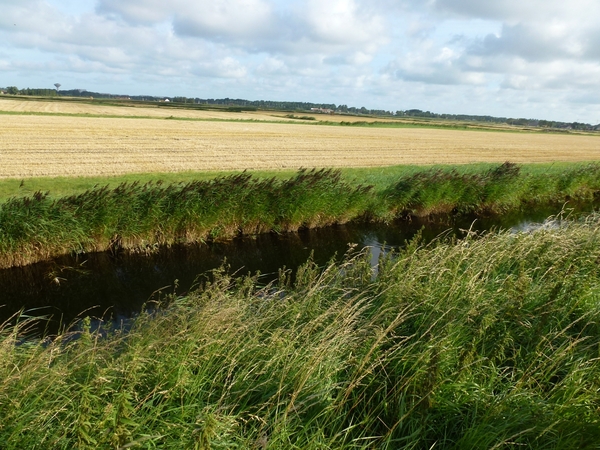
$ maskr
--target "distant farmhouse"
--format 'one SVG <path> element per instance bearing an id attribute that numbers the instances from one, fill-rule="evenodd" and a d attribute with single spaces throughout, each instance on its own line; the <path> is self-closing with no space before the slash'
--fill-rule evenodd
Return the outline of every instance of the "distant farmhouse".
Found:
<path id="1" fill-rule="evenodd" d="M 311 112 L 319 113 L 324 114 L 334 114 L 334 110 L 325 108 L 316 108 L 312 107 L 314 108 L 310 108 Z"/>

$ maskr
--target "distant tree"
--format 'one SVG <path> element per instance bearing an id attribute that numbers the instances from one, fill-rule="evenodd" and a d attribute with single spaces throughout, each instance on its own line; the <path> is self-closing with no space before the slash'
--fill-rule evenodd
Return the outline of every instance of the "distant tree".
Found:
<path id="1" fill-rule="evenodd" d="M 19 89 L 15 86 L 9 86 L 6 88 L 6 92 L 11 95 L 16 95 L 19 93 Z"/>
<path id="2" fill-rule="evenodd" d="M 36 96 L 40 96 L 51 97 L 58 95 L 57 94 L 56 90 L 50 89 L 31 88 L 27 88 L 25 89 L 21 89 L 19 92 L 20 95 Z"/>
<path id="3" fill-rule="evenodd" d="M 513 119 L 511 118 L 509 119 L 507 119 L 506 122 L 507 123 L 511 125 L 524 126 L 528 125 L 528 120 L 524 118 Z"/>

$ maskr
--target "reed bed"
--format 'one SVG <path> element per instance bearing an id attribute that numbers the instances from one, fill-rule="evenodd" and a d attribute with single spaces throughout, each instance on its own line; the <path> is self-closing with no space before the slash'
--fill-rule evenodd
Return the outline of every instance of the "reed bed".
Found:
<path id="1" fill-rule="evenodd" d="M 118 251 L 124 248 L 151 251 L 155 246 L 233 237 L 237 235 L 294 231 L 301 227 L 317 227 L 347 221 L 356 217 L 366 209 L 369 187 L 352 186 L 342 180 L 340 171 L 324 170 L 301 170 L 293 177 L 285 180 L 269 179 L 257 179 L 246 173 L 209 180 L 162 186 L 160 182 L 147 184 L 125 183 L 111 189 L 100 187 L 75 195 L 54 199 L 42 192 L 23 198 L 12 198 L 0 206 L 0 253 L 3 267 L 20 265 L 70 252 Z"/>
<path id="2" fill-rule="evenodd" d="M 404 177 L 383 191 L 383 196 L 395 214 L 414 214 L 422 216 L 443 213 L 466 213 L 470 212 L 495 214 L 543 204 L 595 199 L 600 193 L 600 165 L 594 164 L 569 166 L 552 173 L 541 171 L 522 173 L 522 166 L 509 162 L 497 166 L 470 172 L 460 172 L 454 168 L 444 169 L 423 170 Z"/>
<path id="3" fill-rule="evenodd" d="M 339 169 L 301 170 L 290 178 L 260 178 L 244 173 L 200 181 L 166 184 L 160 182 L 136 183 L 123 183 L 114 188 L 97 187 L 78 194 L 55 198 L 41 192 L 21 198 L 13 197 L 0 205 L 0 267 L 23 265 L 69 253 L 122 250 L 151 251 L 161 245 L 196 242 L 269 232 L 281 233 L 354 221 L 391 221 L 397 218 L 438 214 L 494 214 L 553 203 L 560 205 L 567 201 L 593 201 L 600 190 L 600 164 L 576 165 L 551 174 L 540 172 L 521 173 L 520 166 L 510 163 L 460 173 L 454 169 L 433 169 L 408 173 L 386 186 L 361 185 L 355 180 L 344 179 Z"/>
<path id="4" fill-rule="evenodd" d="M 530 233 L 499 232 L 452 242 L 442 238 L 424 247 L 416 239 L 406 249 L 382 259 L 375 275 L 367 254 L 347 255 L 346 261 L 319 268 L 309 261 L 292 283 L 284 270 L 278 282 L 265 287 L 257 286 L 255 277 L 233 280 L 220 270 L 199 291 L 184 298 L 173 298 L 161 314 L 140 314 L 128 334 L 116 331 L 104 337 L 84 320 L 77 335 L 64 334 L 42 341 L 23 341 L 28 321 L 0 331 L 0 441 L 5 449 L 38 448 L 69 449 L 73 448 L 306 449 L 428 449 L 497 448 L 519 447 L 541 449 L 596 448 L 600 438 L 600 265 L 600 217 L 592 216 L 585 221 L 551 224 Z"/>

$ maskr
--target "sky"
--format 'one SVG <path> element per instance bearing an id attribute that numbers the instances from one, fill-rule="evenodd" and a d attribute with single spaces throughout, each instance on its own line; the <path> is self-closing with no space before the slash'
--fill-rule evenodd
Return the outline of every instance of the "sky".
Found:
<path id="1" fill-rule="evenodd" d="M 78 89 L 117 94 L 301 101 L 391 110 L 421 109 L 441 113 L 490 115 L 600 124 L 600 0 L 358 0 L 0 0 L 0 85 L 37 88 L 61 83 L 61 89 Z"/>

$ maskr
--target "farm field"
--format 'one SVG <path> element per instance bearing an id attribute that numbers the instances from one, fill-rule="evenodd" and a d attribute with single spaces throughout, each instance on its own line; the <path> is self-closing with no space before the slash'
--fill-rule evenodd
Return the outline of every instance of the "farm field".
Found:
<path id="1" fill-rule="evenodd" d="M 12 113 L 29 113 L 83 115 L 160 118 L 174 117 L 179 118 L 205 120 L 246 120 L 269 121 L 277 120 L 294 121 L 293 119 L 286 118 L 284 113 L 274 118 L 270 113 L 258 111 L 244 111 L 237 113 L 215 110 L 204 110 L 173 106 L 160 108 L 152 104 L 145 105 L 137 103 L 109 104 L 105 101 L 77 100 L 56 100 L 52 101 L 15 99 L 0 98 L 0 111 Z"/>
<path id="2" fill-rule="evenodd" d="M 152 103 L 145 104 L 140 102 L 119 102 L 83 100 L 40 100 L 4 98 L 0 98 L 0 111 L 10 113 L 55 114 L 102 116 L 139 117 L 154 118 L 176 118 L 202 120 L 255 121 L 280 121 L 294 123 L 305 121 L 301 119 L 311 118 L 317 121 L 338 122 L 380 122 L 399 123 L 398 119 L 378 118 L 363 116 L 318 114 L 319 113 L 291 113 L 283 111 L 245 111 L 235 112 L 227 111 L 225 107 L 217 106 L 213 109 L 196 109 L 188 105 L 162 104 L 158 106 Z M 406 122 L 411 122 L 415 119 L 410 119 Z"/>
<path id="3" fill-rule="evenodd" d="M 159 304 L 161 314 L 140 313 L 127 329 L 96 328 L 88 312 L 74 329 L 39 339 L 31 333 L 36 322 L 22 305 L 23 317 L 0 324 L 0 400 L 0 440 L 5 448 L 309 448 L 503 448 L 509 445 L 543 449 L 596 448 L 600 435 L 597 411 L 599 386 L 600 311 L 598 307 L 600 216 L 565 221 L 561 219 L 527 232 L 470 233 L 458 242 L 444 234 L 429 244 L 418 237 L 405 247 L 381 256 L 375 273 L 370 252 L 348 253 L 345 259 L 320 268 L 312 259 L 294 273 L 279 270 L 279 279 L 265 287 L 257 275 L 233 280 L 224 266 L 183 296 L 174 291 Z M 231 120 L 249 115 L 219 111 L 170 110 L 176 120 L 133 108 L 62 103 L 23 102 L 23 107 L 0 115 L 0 268 L 12 268 L 71 254 L 83 259 L 72 267 L 55 264 L 42 278 L 54 289 L 72 289 L 72 271 L 95 277 L 85 262 L 86 253 L 108 251 L 113 259 L 125 251 L 148 255 L 160 247 L 322 227 L 352 222 L 383 223 L 412 218 L 487 217 L 552 205 L 568 213 L 570 205 L 595 202 L 600 188 L 600 136 L 438 129 L 420 127 L 342 126 L 295 122 L 277 124 L 270 115 L 254 121 Z"/>
<path id="4" fill-rule="evenodd" d="M 146 108 L 133 108 L 101 106 L 94 113 L 141 116 L 145 118 L 130 118 L 4 114 L 0 131 L 0 178 L 54 177 L 59 176 L 95 176 L 162 172 L 296 169 L 302 167 L 378 167 L 405 164 L 464 164 L 478 162 L 503 162 L 508 160 L 517 163 L 561 161 L 591 161 L 600 159 L 600 136 L 583 135 L 431 129 L 414 127 L 392 128 L 327 126 L 305 123 L 281 123 L 225 121 L 230 118 L 250 117 L 250 113 L 177 110 L 176 114 L 205 114 L 206 121 L 190 120 L 166 120 L 175 111 Z M 42 102 L 24 102 L 20 108 L 45 108 Z M 150 112 L 170 115 L 166 117 L 146 118 Z M 92 106 L 73 102 L 74 111 Z M 49 109 L 69 106 L 62 103 L 49 103 Z M 274 118 L 261 113 L 253 115 L 265 120 Z M 0 109 L 12 104 L 7 100 L 2 100 Z"/>

